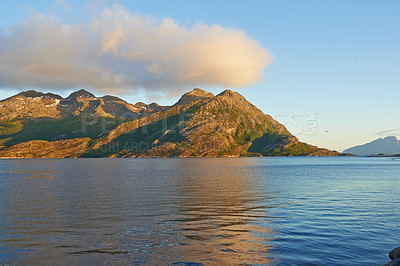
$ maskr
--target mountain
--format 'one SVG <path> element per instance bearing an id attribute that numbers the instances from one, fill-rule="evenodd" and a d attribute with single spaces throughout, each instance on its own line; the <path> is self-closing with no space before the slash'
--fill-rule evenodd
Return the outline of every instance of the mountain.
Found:
<path id="1" fill-rule="evenodd" d="M 186 105 L 187 104 L 191 102 L 214 97 L 214 94 L 207 92 L 198 88 L 196 88 L 191 91 L 184 94 L 174 106 Z"/>
<path id="2" fill-rule="evenodd" d="M 342 152 L 345 153 L 350 153 L 362 156 L 366 156 L 376 154 L 374 155 L 381 154 L 386 154 L 391 155 L 400 154 L 400 140 L 399 140 L 394 136 L 389 136 L 384 138 L 380 138 L 368 143 L 350 148 Z"/>
<path id="3" fill-rule="evenodd" d="M 33 91 L 23 92 L 0 102 L 0 158 L 52 158 L 75 157 L 227 157 L 250 156 L 337 156 L 338 152 L 318 148 L 301 142 L 282 125 L 247 101 L 243 96 L 236 92 L 226 90 L 216 95 L 197 88 L 182 96 L 177 103 L 170 107 L 151 104 L 138 103 L 134 105 L 114 96 L 97 97 L 89 92 L 82 90 L 73 93 L 66 98 L 53 94 L 45 94 Z"/>
<path id="4" fill-rule="evenodd" d="M 103 117 L 115 118 L 122 117 L 129 117 L 136 118 L 141 117 L 166 109 L 166 107 L 160 106 L 154 103 L 149 105 L 138 103 L 134 105 L 127 102 L 117 97 L 107 96 L 97 98 L 91 93 L 84 90 L 80 90 L 71 94 L 65 99 L 58 95 L 49 93 L 45 94 L 31 90 L 23 92 L 4 100 L 0 101 L 0 121 L 8 121 L 32 118 L 47 118 L 62 119 L 77 116 L 81 114 L 95 115 Z"/>

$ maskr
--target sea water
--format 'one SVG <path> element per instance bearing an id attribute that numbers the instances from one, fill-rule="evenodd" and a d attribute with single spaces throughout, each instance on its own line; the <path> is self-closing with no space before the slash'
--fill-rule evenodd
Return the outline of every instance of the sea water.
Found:
<path id="1" fill-rule="evenodd" d="M 48 159 L 0 160 L 0 264 L 47 264 L 56 265 L 79 264 L 226 265 L 230 264 L 277 265 L 379 265 L 389 261 L 388 252 L 400 244 L 400 161 L 387 158 L 326 157 L 317 158 L 288 157 L 284 158 L 148 159 Z"/>

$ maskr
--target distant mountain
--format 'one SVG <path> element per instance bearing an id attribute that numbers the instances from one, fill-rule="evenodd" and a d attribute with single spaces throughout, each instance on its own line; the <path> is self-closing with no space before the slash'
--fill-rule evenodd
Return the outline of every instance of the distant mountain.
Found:
<path id="1" fill-rule="evenodd" d="M 399 140 L 394 136 L 389 136 L 385 138 L 380 138 L 371 142 L 344 150 L 343 153 L 349 153 L 358 155 L 362 156 L 366 156 L 376 154 L 386 154 L 391 155 L 400 154 L 400 140 Z"/>
<path id="2" fill-rule="evenodd" d="M 82 90 L 73 93 L 66 98 L 56 95 L 30 91 L 21 93 L 0 102 L 0 158 L 52 158 L 75 157 L 227 157 L 250 156 L 336 156 L 340 153 L 302 143 L 283 126 L 250 103 L 237 92 L 226 90 L 217 95 L 196 88 L 182 96 L 176 104 L 170 107 L 160 106 L 154 103 L 147 105 L 143 103 L 131 104 L 115 96 L 97 97 L 89 92 Z"/>

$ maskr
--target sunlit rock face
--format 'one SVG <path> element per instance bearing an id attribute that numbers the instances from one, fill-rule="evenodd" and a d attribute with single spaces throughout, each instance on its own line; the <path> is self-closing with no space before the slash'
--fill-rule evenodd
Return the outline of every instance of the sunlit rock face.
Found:
<path id="1" fill-rule="evenodd" d="M 23 92 L 0 102 L 1 122 L 0 156 L 5 157 L 128 157 L 228 157 L 251 156 L 332 156 L 340 154 L 303 143 L 302 143 L 281 124 L 262 112 L 237 92 L 226 90 L 217 95 L 196 88 L 181 97 L 177 103 L 170 107 L 154 103 L 148 104 L 141 103 L 131 104 L 115 96 L 98 97 L 84 90 L 77 91 L 65 98 L 54 94 L 45 94 L 33 91 Z M 46 156 L 30 150 L 41 149 L 46 146 Z M 52 148 L 61 150 L 63 152 L 51 153 Z M 59 142 L 55 146 L 53 142 L 66 140 L 70 142 Z M 39 140 L 44 142 L 30 142 Z"/>
<path id="2" fill-rule="evenodd" d="M 54 118 L 59 119 L 77 116 L 83 113 L 97 115 L 103 117 L 115 118 L 120 117 L 141 117 L 166 109 L 166 106 L 160 106 L 156 103 L 146 104 L 140 102 L 133 104 L 127 102 L 117 97 L 108 95 L 101 97 L 97 97 L 93 94 L 84 90 L 80 90 L 72 93 L 68 97 L 64 98 L 58 95 L 50 93 L 46 94 L 31 90 L 23 92 L 4 100 L 0 101 L 0 121 L 8 121 L 17 119 L 34 118 Z"/>

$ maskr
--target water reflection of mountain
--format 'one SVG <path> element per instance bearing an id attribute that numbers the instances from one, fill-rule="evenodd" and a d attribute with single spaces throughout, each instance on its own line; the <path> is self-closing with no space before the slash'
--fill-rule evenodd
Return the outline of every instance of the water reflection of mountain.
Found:
<path id="1" fill-rule="evenodd" d="M 13 166 L 0 172 L 5 190 L 0 205 L 0 216 L 5 234 L 0 235 L 0 240 L 7 244 L 5 249 L 9 255 L 4 262 L 28 264 L 151 264 L 179 264 L 192 263 L 215 264 L 274 264 L 270 241 L 274 234 L 267 223 L 269 216 L 266 200 L 269 196 L 261 187 L 264 180 L 248 165 L 250 161 L 243 159 L 213 159 L 123 160 L 80 160 L 15 161 Z"/>
<path id="2" fill-rule="evenodd" d="M 273 233 L 265 222 L 268 215 L 266 206 L 262 206 L 263 199 L 266 195 L 259 195 L 257 187 L 259 181 L 257 176 L 253 175 L 251 168 L 247 167 L 246 160 L 200 160 L 184 161 L 185 166 L 179 169 L 183 169 L 175 181 L 179 201 L 177 208 L 175 221 L 179 222 L 177 226 L 184 237 L 179 243 L 184 249 L 185 256 L 196 262 L 218 262 L 226 265 L 246 263 L 253 264 L 274 264 L 273 254 L 269 254 L 272 247 L 269 242 Z"/>

